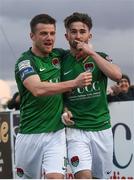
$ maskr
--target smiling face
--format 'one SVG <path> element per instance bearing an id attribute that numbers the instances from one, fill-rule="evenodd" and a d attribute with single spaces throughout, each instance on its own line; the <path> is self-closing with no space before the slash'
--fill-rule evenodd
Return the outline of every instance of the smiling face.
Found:
<path id="1" fill-rule="evenodd" d="M 81 22 L 77 21 L 79 22 L 75 22 L 71 23 L 70 28 L 69 27 L 66 31 L 66 35 L 65 33 L 66 38 L 69 42 L 71 48 L 75 48 L 74 45 L 74 41 L 77 40 L 83 42 L 88 43 L 89 40 L 92 36 L 87 25 L 85 23 Z"/>
<path id="2" fill-rule="evenodd" d="M 36 55 L 41 56 L 47 56 L 52 50 L 54 46 L 55 38 L 56 28 L 54 24 L 46 24 L 40 23 L 38 24 L 37 24 L 34 32 L 31 32 L 30 36 L 33 42 L 33 45 L 32 50 Z"/>
<path id="3" fill-rule="evenodd" d="M 130 86 L 130 85 L 127 79 L 123 78 L 119 81 L 119 85 L 121 89 L 121 92 L 127 93 Z"/>

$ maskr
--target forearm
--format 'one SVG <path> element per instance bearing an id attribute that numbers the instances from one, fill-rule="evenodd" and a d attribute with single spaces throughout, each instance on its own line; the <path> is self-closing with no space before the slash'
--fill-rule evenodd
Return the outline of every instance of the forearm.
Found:
<path id="1" fill-rule="evenodd" d="M 82 73 L 73 80 L 62 82 L 54 83 L 45 81 L 41 81 L 38 75 L 33 75 L 26 78 L 23 82 L 24 86 L 35 96 L 44 96 L 57 94 L 67 92 L 65 91 L 70 91 L 74 88 L 76 87 L 80 87 L 89 86 L 87 85 L 91 84 L 92 78 L 92 74 L 88 72 L 83 72 L 85 73 Z"/>
<path id="2" fill-rule="evenodd" d="M 71 91 L 72 89 L 73 88 L 77 86 L 76 81 L 74 80 L 64 82 L 54 83 L 49 82 L 45 81 L 44 82 L 40 81 L 39 77 L 35 76 L 30 76 L 32 77 L 28 77 L 23 83 L 26 88 L 35 96 L 37 97 L 40 96 L 45 96 L 57 94 L 62 93 L 67 91 Z"/>
<path id="3" fill-rule="evenodd" d="M 119 81 L 121 79 L 122 75 L 120 68 L 116 65 L 109 62 L 99 55 L 99 54 L 95 52 L 91 55 L 94 60 L 102 72 L 108 77 L 112 80 L 117 81 Z"/>
<path id="4" fill-rule="evenodd" d="M 59 94 L 69 91 L 70 91 L 74 88 L 76 87 L 76 83 L 75 80 L 71 80 L 69 81 L 56 83 L 44 82 L 39 83 L 35 88 L 35 96 L 46 96 L 50 95 Z"/>
<path id="5" fill-rule="evenodd" d="M 122 74 L 119 67 L 118 66 L 107 61 L 97 53 L 94 51 L 90 44 L 85 43 L 83 42 L 77 41 L 77 48 L 78 50 L 81 49 L 81 55 L 83 52 L 83 56 L 85 54 L 91 56 L 94 60 L 102 72 L 108 77 L 112 80 L 117 81 L 119 81 L 121 79 L 122 75 Z"/>

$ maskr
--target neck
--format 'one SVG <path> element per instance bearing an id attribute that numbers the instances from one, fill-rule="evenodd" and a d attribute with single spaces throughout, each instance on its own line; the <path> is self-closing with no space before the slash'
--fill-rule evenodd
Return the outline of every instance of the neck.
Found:
<path id="1" fill-rule="evenodd" d="M 78 50 L 75 49 L 70 47 L 70 51 L 73 56 L 77 56 L 75 55 L 78 54 Z"/>
<path id="2" fill-rule="evenodd" d="M 31 50 L 36 56 L 43 57 L 48 56 L 49 53 L 47 53 L 43 52 L 36 47 L 32 46 Z"/>

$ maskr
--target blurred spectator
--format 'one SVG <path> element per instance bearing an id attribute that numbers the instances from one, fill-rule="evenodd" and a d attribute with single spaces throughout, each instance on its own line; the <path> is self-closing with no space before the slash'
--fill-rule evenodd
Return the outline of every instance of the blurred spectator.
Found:
<path id="1" fill-rule="evenodd" d="M 7 106 L 9 109 L 13 109 L 18 110 L 20 109 L 20 97 L 19 92 L 17 92 L 13 95 L 12 99 L 11 99 L 7 102 Z"/>
<path id="2" fill-rule="evenodd" d="M 11 92 L 10 87 L 8 83 L 9 82 L 3 81 L 5 80 L 0 79 L 0 111 L 2 111 L 6 110 L 7 102 L 11 97 Z"/>
<path id="3" fill-rule="evenodd" d="M 127 75 L 123 74 L 121 80 L 119 82 L 118 81 L 116 85 L 110 87 L 110 89 L 108 91 L 109 95 L 108 93 L 107 98 L 108 102 L 123 101 L 125 101 L 134 100 L 134 86 L 132 85 L 131 84 L 130 79 Z"/>

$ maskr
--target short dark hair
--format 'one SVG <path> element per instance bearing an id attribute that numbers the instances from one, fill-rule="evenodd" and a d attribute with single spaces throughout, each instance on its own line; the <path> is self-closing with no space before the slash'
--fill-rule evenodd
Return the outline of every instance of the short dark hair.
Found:
<path id="1" fill-rule="evenodd" d="M 129 85 L 131 84 L 130 77 L 129 79 L 128 75 L 124 74 L 122 74 L 122 78 L 119 80 L 124 79 L 126 79 L 128 81 Z M 119 84 L 121 82 L 119 81 L 116 83 Z"/>
<path id="2" fill-rule="evenodd" d="M 31 32 L 35 33 L 33 32 L 35 32 L 36 25 L 40 23 L 47 24 L 54 24 L 55 25 L 56 24 L 56 20 L 54 18 L 47 14 L 39 14 L 34 17 L 32 19 L 30 23 Z"/>
<path id="3" fill-rule="evenodd" d="M 78 21 L 82 22 L 88 26 L 89 30 L 92 28 L 92 21 L 91 17 L 88 16 L 88 14 L 76 12 L 73 13 L 73 14 L 69 16 L 64 19 L 64 25 L 66 29 L 70 28 L 71 23 L 76 22 L 80 22 Z"/>

